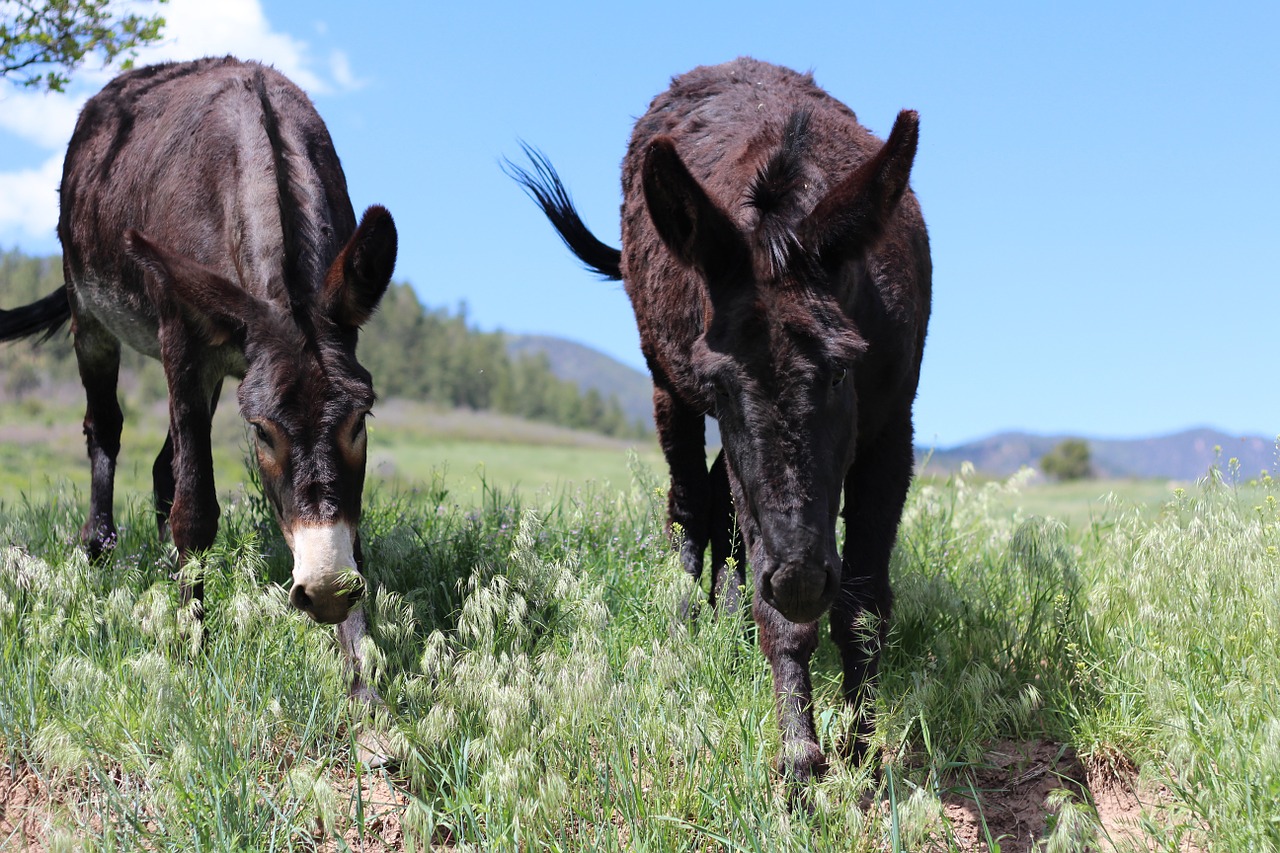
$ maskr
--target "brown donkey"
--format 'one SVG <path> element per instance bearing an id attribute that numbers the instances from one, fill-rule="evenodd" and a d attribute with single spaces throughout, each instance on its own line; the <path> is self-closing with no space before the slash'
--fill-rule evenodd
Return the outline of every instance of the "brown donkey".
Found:
<path id="1" fill-rule="evenodd" d="M 89 101 L 81 113 L 65 159 L 58 230 L 64 253 L 65 286 L 37 303 L 0 314 L 0 341 L 54 332 L 70 317 L 87 406 L 84 425 L 92 471 L 89 514 L 80 538 L 94 557 L 114 545 L 113 493 L 122 422 L 116 391 L 121 342 L 162 361 L 169 389 L 170 429 L 152 472 L 160 534 L 171 536 L 181 563 L 214 543 L 220 511 L 215 492 L 209 429 L 223 378 L 238 376 L 240 413 L 252 426 L 262 481 L 294 559 L 291 602 L 319 622 L 338 625 L 339 640 L 354 669 L 352 695 L 373 698 L 360 676 L 359 642 L 367 631 L 363 612 L 352 608 L 361 593 L 359 524 L 366 459 L 365 418 L 375 400 L 370 375 L 355 359 L 358 330 L 375 309 L 393 274 L 397 235 L 390 213 L 371 206 L 357 227 L 343 172 L 326 128 L 305 94 L 275 69 L 227 57 L 153 66 L 123 73 Z M 182 599 L 201 613 L 202 582 L 183 580 Z"/>
<path id="2" fill-rule="evenodd" d="M 530 148 L 535 173 L 508 167 L 542 208 L 570 249 L 595 273 L 625 282 L 654 384 L 655 420 L 671 476 L 669 521 L 683 532 L 682 562 L 691 576 L 700 577 L 705 547 L 712 542 L 713 594 L 732 607 L 741 577 L 728 577 L 723 560 L 731 555 L 731 509 L 744 538 L 755 580 L 754 613 L 764 654 L 772 666 L 782 738 L 780 767 L 797 782 L 821 774 L 826 768 L 813 723 L 809 661 L 818 641 L 817 619 L 830 608 L 832 636 L 842 655 L 845 699 L 859 710 L 858 732 L 849 745 L 860 759 L 873 721 L 865 690 L 873 681 L 890 611 L 889 562 L 913 468 L 912 413 L 930 308 L 931 262 L 925 225 L 908 180 L 917 145 L 918 115 L 904 110 L 883 146 L 809 76 L 746 58 L 680 75 L 636 124 L 623 165 L 622 250 L 602 244 L 582 223 L 554 169 Z M 704 422 L 707 413 L 717 418 L 724 450 L 707 471 Z M 842 497 L 845 525 L 843 557 L 835 541 Z"/>

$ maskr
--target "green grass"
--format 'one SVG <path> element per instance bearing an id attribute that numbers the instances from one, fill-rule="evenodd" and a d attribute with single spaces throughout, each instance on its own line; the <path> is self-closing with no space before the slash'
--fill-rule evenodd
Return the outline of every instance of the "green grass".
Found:
<path id="1" fill-rule="evenodd" d="M 1085 480 L 1057 483 L 1041 482 L 1024 486 L 997 503 L 1005 511 L 1020 511 L 1026 516 L 1034 515 L 1055 518 L 1073 528 L 1087 528 L 1095 522 L 1106 522 L 1115 516 L 1119 508 L 1134 508 L 1144 513 L 1147 518 L 1155 518 L 1162 505 L 1173 497 L 1174 491 L 1180 484 L 1162 480 Z"/>
<path id="2" fill-rule="evenodd" d="M 370 427 L 368 474 L 370 486 L 407 492 L 426 484 L 449 491 L 451 502 L 477 507 L 485 499 L 480 483 L 504 491 L 520 488 L 525 504 L 552 501 L 563 487 L 587 482 L 629 484 L 626 450 L 633 449 L 645 463 L 658 467 L 661 457 L 655 441 L 624 441 L 484 412 L 446 411 L 422 404 L 394 400 L 379 404 Z M 65 388 L 61 398 L 49 401 L 33 400 L 0 408 L 0 503 L 13 503 L 48 492 L 53 485 L 69 482 L 77 486 L 72 498 L 87 506 L 89 472 L 82 429 L 83 405 Z M 167 414 L 163 404 L 127 406 L 116 480 L 117 500 L 151 494 L 151 467 L 167 431 Z M 241 499 L 251 482 L 244 463 L 250 445 L 232 393 L 225 391 L 214 420 L 213 439 L 215 474 L 221 501 Z"/>
<path id="3" fill-rule="evenodd" d="M 1211 850 L 1275 849 L 1280 843 L 1280 696 L 1279 508 L 1276 484 L 1205 481 L 1155 506 L 1127 499 L 1102 501 L 1070 525 L 1027 512 L 1019 483 L 930 482 L 912 492 L 894 560 L 895 612 L 876 703 L 882 773 L 834 760 L 831 774 L 809 791 L 810 812 L 794 811 L 771 767 L 778 743 L 769 672 L 747 622 L 707 615 L 690 625 L 673 618 L 687 585 L 663 537 L 663 479 L 620 449 L 541 445 L 532 468 L 512 445 L 487 440 L 483 480 L 459 461 L 469 444 L 451 446 L 449 473 L 373 488 L 363 525 L 371 587 L 373 679 L 389 706 L 375 724 L 398 763 L 393 771 L 362 768 L 353 756 L 367 724 L 349 705 L 333 635 L 288 608 L 282 586 L 290 569 L 287 549 L 252 491 L 227 502 L 217 546 L 205 557 L 208 637 L 198 652 L 178 608 L 168 551 L 156 541 L 144 493 L 122 499 L 120 548 L 107 562 L 90 566 L 73 544 L 81 518 L 66 484 L 0 506 L 0 753 L 10 767 L 34 770 L 61 805 L 49 811 L 43 843 L 101 849 L 309 849 L 328 837 L 337 849 L 374 842 L 385 829 L 350 780 L 387 781 L 408 798 L 397 819 L 405 850 L 441 845 L 470 849 L 663 850 L 959 849 L 940 803 L 955 791 L 974 790 L 992 743 L 1046 739 L 1074 747 L 1095 768 L 1137 767 L 1144 784 L 1167 788 L 1171 802 L 1149 816 L 1148 844 L 1176 851 L 1185 835 Z M 840 708 L 837 655 L 825 639 L 813 663 L 819 731 L 832 756 L 851 722 Z M 1100 830 L 1086 801 L 1063 794 L 1045 841 L 1050 850 L 1087 850 Z M 432 464 L 427 454 L 398 464 L 402 473 Z M 374 446 L 395 430 L 375 421 Z"/>
<path id="4" fill-rule="evenodd" d="M 614 448 L 542 446 L 476 441 L 438 440 L 416 444 L 397 442 L 378 443 L 371 462 L 374 477 L 390 488 L 411 488 L 416 484 L 435 481 L 447 488 L 452 500 L 475 507 L 483 502 L 485 487 L 519 491 L 527 504 L 549 502 L 572 484 L 588 482 L 626 487 L 630 481 L 625 454 Z M 656 462 L 657 455 L 651 451 L 646 457 Z"/>

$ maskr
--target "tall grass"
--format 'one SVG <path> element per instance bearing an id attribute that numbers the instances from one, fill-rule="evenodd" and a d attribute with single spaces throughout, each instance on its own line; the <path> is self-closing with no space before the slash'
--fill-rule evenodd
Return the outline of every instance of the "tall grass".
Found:
<path id="1" fill-rule="evenodd" d="M 80 521 L 67 494 L 0 508 L 0 754 L 11 768 L 35 771 L 51 793 L 41 843 L 109 849 L 289 849 L 382 843 L 359 792 L 361 779 L 381 778 L 408 795 L 398 819 L 406 849 L 724 850 L 945 850 L 959 845 L 943 815 L 943 799 L 974 790 L 993 743 L 1044 739 L 1074 747 L 1102 772 L 1134 768 L 1172 794 L 1172 806 L 1150 817 L 1149 843 L 1173 850 L 1188 833 L 1211 849 L 1269 849 L 1280 844 L 1280 725 L 1277 721 L 1280 511 L 1271 479 L 1240 486 L 1217 476 L 1176 495 L 1158 514 L 1113 503 L 1105 516 L 1077 529 L 1012 510 L 1021 481 L 977 484 L 967 475 L 918 488 L 911 497 L 893 563 L 896 605 L 877 701 L 880 772 L 839 760 L 852 721 L 839 705 L 838 656 L 825 640 L 814 661 L 817 722 L 833 771 L 809 791 L 810 811 L 792 809 L 772 766 L 778 743 L 769 673 L 748 618 L 704 615 L 689 624 L 674 617 L 688 585 L 663 534 L 664 486 L 637 464 L 630 486 L 566 488 L 534 509 L 481 481 L 481 502 L 454 500 L 443 477 L 417 491 L 372 494 L 363 524 L 372 616 L 371 676 L 387 705 L 369 720 L 349 704 L 333 634 L 287 608 L 289 554 L 261 499 L 253 494 L 226 507 L 217 544 L 205 557 L 207 632 L 199 650 L 179 618 L 171 554 L 156 539 L 148 507 L 138 502 L 123 514 L 117 553 L 91 565 L 73 544 Z M 1048 848 L 1087 849 L 1101 834 L 1086 795 L 1058 794 Z M 396 760 L 390 769 L 360 766 L 355 743 L 373 730 Z"/>
<path id="2" fill-rule="evenodd" d="M 1194 490 L 1179 490 L 1155 522 L 1149 524 L 1119 523 L 1091 549 L 1088 676 L 1103 697 L 1096 713 L 1082 713 L 1077 729 L 1081 743 L 1099 758 L 1135 762 L 1150 779 L 1171 789 L 1186 817 L 1186 827 L 1200 829 L 1223 850 L 1280 850 L 1280 512 L 1275 481 L 1269 476 L 1241 485 L 1237 471 L 1215 471 Z"/>

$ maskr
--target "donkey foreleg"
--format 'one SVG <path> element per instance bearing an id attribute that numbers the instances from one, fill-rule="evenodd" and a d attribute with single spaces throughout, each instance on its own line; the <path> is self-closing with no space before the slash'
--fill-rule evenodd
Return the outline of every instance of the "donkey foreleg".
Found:
<path id="1" fill-rule="evenodd" d="M 170 432 L 166 444 L 172 442 L 173 497 L 168 516 L 169 531 L 177 553 L 182 605 L 198 619 L 203 617 L 203 578 L 198 573 L 192 577 L 187 571 L 187 561 L 209 549 L 215 541 L 220 513 L 215 486 L 211 442 L 211 427 L 214 393 L 220 387 L 221 377 L 213 378 L 203 375 L 198 365 L 208 360 L 199 358 L 192 334 L 183 328 L 170 333 L 162 326 L 160 338 L 169 396 Z M 157 493 L 158 502 L 165 496 Z"/>
<path id="2" fill-rule="evenodd" d="M 772 669 L 778 719 L 781 730 L 781 745 L 776 766 L 791 784 L 800 784 L 823 776 L 827 769 L 827 762 L 818 743 L 812 711 L 812 689 L 810 673 L 810 659 L 818 643 L 818 623 L 792 623 L 761 598 L 757 597 L 753 604 L 761 648 Z"/>
<path id="3" fill-rule="evenodd" d="M 367 659 L 363 645 L 363 639 L 369 635 L 368 621 L 363 606 L 356 606 L 350 610 L 347 618 L 336 626 L 336 634 L 343 657 L 351 676 L 349 691 L 349 697 L 367 706 L 371 710 L 383 706 L 383 701 L 377 691 L 367 680 Z"/>
<path id="4" fill-rule="evenodd" d="M 351 675 L 349 696 L 372 709 L 384 706 L 382 698 L 368 681 L 367 657 L 362 642 L 369 634 L 369 620 L 362 605 L 358 604 L 349 610 L 346 620 L 336 625 L 336 634 L 342 654 Z M 364 565 L 362 543 L 358 532 L 353 541 L 353 556 L 357 570 L 363 579 Z"/>
<path id="5" fill-rule="evenodd" d="M 831 634 L 842 658 L 844 699 L 856 712 L 855 732 L 844 748 L 854 761 L 863 760 L 874 728 L 873 692 L 877 682 L 879 658 L 887 640 L 892 601 L 890 582 L 890 561 L 914 465 L 909 413 L 905 425 L 887 428 L 879 441 L 859 446 L 855 463 L 846 478 L 844 507 L 845 529 L 841 590 L 831 610 Z"/>

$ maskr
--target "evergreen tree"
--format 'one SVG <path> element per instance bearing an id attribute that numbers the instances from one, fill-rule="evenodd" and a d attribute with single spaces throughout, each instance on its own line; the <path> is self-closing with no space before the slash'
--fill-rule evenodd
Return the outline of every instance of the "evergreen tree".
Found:
<path id="1" fill-rule="evenodd" d="M 644 437 L 648 432 L 641 423 L 628 423 L 616 398 L 604 398 L 595 388 L 582 392 L 574 382 L 555 377 L 545 353 L 512 357 L 500 332 L 481 332 L 469 326 L 465 303 L 455 311 L 424 308 L 409 284 L 393 283 L 384 297 L 380 308 L 361 331 L 357 356 L 372 375 L 378 395 L 427 401 L 441 406 L 488 410 L 621 437 Z M 70 336 L 61 334 L 40 346 L 0 346 L 0 373 L 9 394 L 29 394 L 46 382 L 79 381 Z M 36 258 L 14 251 L 0 254 L 0 308 L 27 304 L 48 294 L 63 283 L 60 258 Z M 144 402 L 160 398 L 166 391 L 159 364 L 123 346 L 121 372 L 138 377 L 137 389 Z"/>

